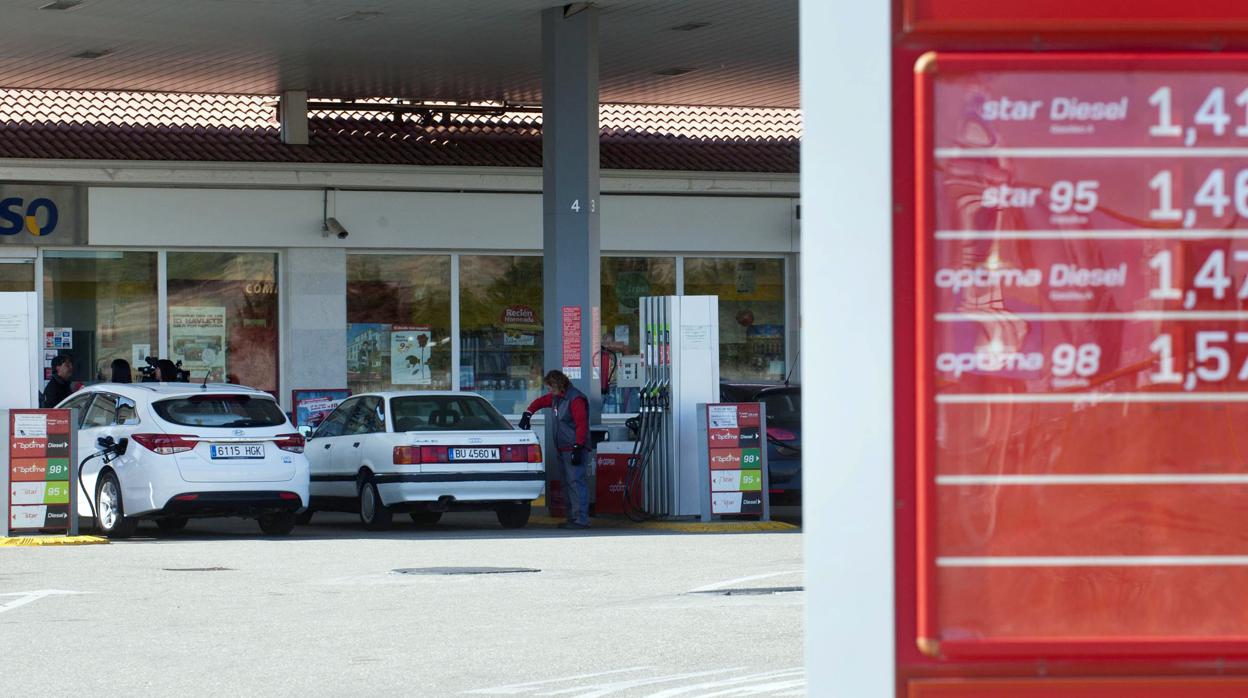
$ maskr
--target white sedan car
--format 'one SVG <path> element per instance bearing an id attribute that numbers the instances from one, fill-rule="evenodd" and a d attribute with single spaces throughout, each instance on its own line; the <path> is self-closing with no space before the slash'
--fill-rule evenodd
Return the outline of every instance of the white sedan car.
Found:
<path id="1" fill-rule="evenodd" d="M 153 519 L 162 530 L 182 529 L 190 518 L 228 516 L 256 517 L 263 532 L 272 535 L 286 535 L 293 529 L 296 512 L 305 507 L 309 497 L 309 467 L 303 454 L 304 442 L 269 393 L 237 385 L 170 383 L 96 384 L 68 397 L 58 407 L 79 409 L 78 453 L 75 462 L 80 474 L 79 515 L 93 515 L 97 529 L 114 539 L 132 535 L 140 519 Z M 122 443 L 125 451 L 103 458 L 101 440 Z"/>
<path id="2" fill-rule="evenodd" d="M 502 527 L 521 528 L 529 521 L 531 502 L 541 494 L 545 478 L 541 448 L 534 433 L 513 427 L 483 396 L 465 392 L 390 392 L 356 395 L 346 400 L 308 436 L 307 455 L 311 469 L 311 505 L 300 521 L 307 522 L 315 510 L 358 511 L 365 526 L 376 531 L 390 526 L 394 512 L 407 513 L 418 523 L 436 524 L 443 512 L 453 510 L 494 510 Z"/>

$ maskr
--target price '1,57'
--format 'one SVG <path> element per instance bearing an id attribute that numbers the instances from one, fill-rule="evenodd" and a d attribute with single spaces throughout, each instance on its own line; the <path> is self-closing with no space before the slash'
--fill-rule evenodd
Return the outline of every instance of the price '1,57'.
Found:
<path id="1" fill-rule="evenodd" d="M 1158 370 L 1149 376 L 1154 384 L 1182 384 L 1184 389 L 1192 390 L 1200 383 L 1218 383 L 1228 378 L 1232 367 L 1231 354 L 1226 345 L 1233 339 L 1235 345 L 1248 345 L 1248 332 L 1230 332 L 1218 330 L 1196 331 L 1195 342 L 1194 370 L 1184 375 L 1176 370 L 1173 337 L 1169 334 L 1161 334 L 1149 346 L 1150 351 L 1158 355 Z M 1237 381 L 1248 381 L 1248 358 L 1244 359 L 1236 374 Z"/>

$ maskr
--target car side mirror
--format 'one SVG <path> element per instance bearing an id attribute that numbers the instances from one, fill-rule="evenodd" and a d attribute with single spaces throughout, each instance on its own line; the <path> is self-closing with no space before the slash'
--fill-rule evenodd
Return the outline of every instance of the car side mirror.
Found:
<path id="1" fill-rule="evenodd" d="M 305 439 L 311 439 L 313 434 L 313 430 L 311 426 L 307 425 L 300 425 L 297 430 Z"/>

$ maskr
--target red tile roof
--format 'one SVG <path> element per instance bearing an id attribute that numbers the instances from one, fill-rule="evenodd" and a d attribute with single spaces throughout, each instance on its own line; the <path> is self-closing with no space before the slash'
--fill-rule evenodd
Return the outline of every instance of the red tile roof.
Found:
<path id="1" fill-rule="evenodd" d="M 9 158 L 487 166 L 541 167 L 541 115 L 523 111 L 488 115 L 437 113 L 441 106 L 430 106 L 432 117 L 369 111 L 312 112 L 309 146 L 289 146 L 281 143 L 274 98 L 257 96 L 0 90 L 0 156 Z M 629 105 L 603 105 L 600 112 L 602 168 L 609 169 L 797 173 L 802 121 L 797 110 L 744 108 L 712 108 Z"/>

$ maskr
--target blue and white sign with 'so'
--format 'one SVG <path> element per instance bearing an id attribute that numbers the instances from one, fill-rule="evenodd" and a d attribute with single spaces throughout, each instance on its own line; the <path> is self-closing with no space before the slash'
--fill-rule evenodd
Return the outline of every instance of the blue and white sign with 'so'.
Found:
<path id="1" fill-rule="evenodd" d="M 44 186 L 0 184 L 0 244 L 35 245 L 73 245 L 86 243 L 85 226 L 81 225 L 80 213 L 82 208 L 78 203 L 81 198 L 81 188 L 70 186 Z"/>

